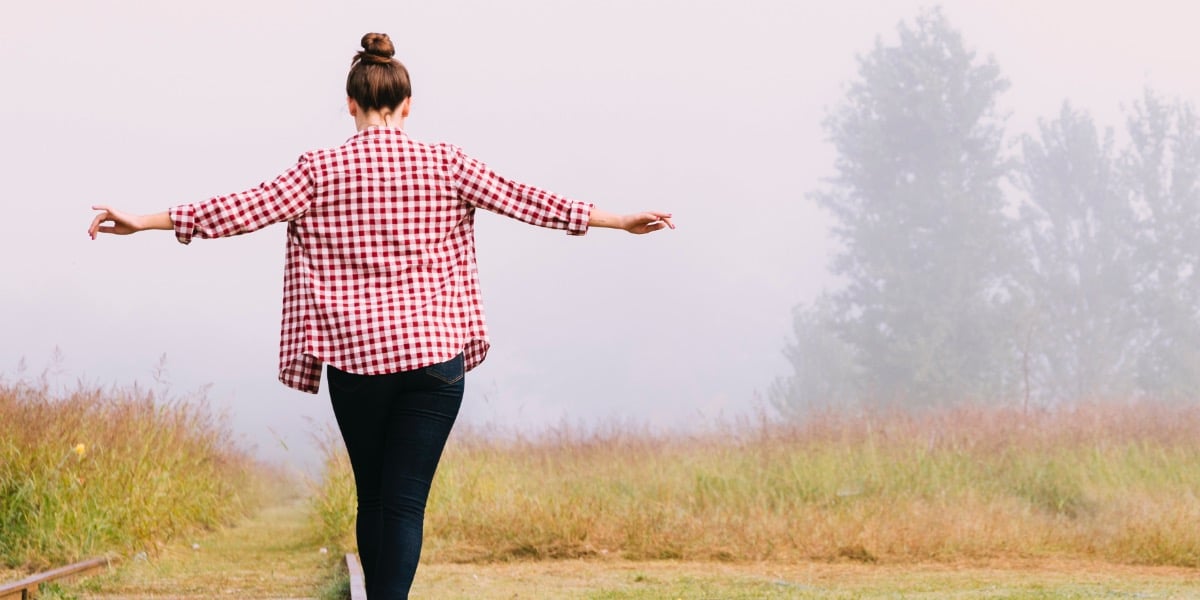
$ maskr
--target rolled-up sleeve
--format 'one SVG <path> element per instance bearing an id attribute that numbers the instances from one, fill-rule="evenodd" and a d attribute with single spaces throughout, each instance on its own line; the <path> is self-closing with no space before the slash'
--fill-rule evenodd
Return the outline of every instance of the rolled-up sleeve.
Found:
<path id="1" fill-rule="evenodd" d="M 315 193 L 309 160 L 303 155 L 297 163 L 280 176 L 253 189 L 213 198 L 203 202 L 172 207 L 169 211 L 176 237 L 180 243 L 187 244 L 195 237 L 208 238 L 226 237 L 252 232 L 277 222 L 294 220 L 304 215 L 311 204 Z"/>
<path id="2" fill-rule="evenodd" d="M 450 151 L 453 175 L 461 198 L 472 205 L 537 226 L 565 230 L 571 235 L 584 235 L 587 231 L 592 207 L 591 203 L 569 199 L 538 188 L 507 179 L 494 172 L 482 162 L 468 156 L 459 148 L 451 146 Z"/>

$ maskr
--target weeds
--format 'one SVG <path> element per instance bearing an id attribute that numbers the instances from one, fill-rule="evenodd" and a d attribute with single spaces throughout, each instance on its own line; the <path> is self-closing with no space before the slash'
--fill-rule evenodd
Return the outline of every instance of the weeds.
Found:
<path id="1" fill-rule="evenodd" d="M 1081 406 L 1029 415 L 1008 409 L 960 408 L 925 414 L 822 415 L 801 423 L 741 423 L 702 435 L 658 435 L 617 426 L 602 432 L 554 431 L 535 438 L 460 430 L 453 435 L 434 483 L 426 518 L 426 559 L 438 561 L 488 561 L 616 555 L 632 559 L 900 561 L 1056 556 L 1152 565 L 1200 566 L 1200 408 L 1131 403 Z M 342 486 L 325 494 L 327 536 L 350 538 L 353 512 L 352 482 L 340 443 L 327 444 L 327 485 Z"/>
<path id="2" fill-rule="evenodd" d="M 211 411 L 201 397 L 167 399 L 137 387 L 109 390 L 81 385 L 71 393 L 55 394 L 43 383 L 0 383 L 0 561 L 12 567 L 42 568 L 110 552 L 153 551 L 171 538 L 196 529 L 210 529 L 230 522 L 259 505 L 269 476 L 232 437 L 226 420 Z"/>
<path id="3" fill-rule="evenodd" d="M 349 600 L 351 597 L 351 588 L 349 575 L 344 567 L 344 563 L 335 563 L 329 567 L 325 582 L 318 591 L 317 597 L 321 600 Z"/>
<path id="4" fill-rule="evenodd" d="M 310 533 L 316 543 L 329 549 L 333 555 L 338 556 L 356 549 L 354 542 L 354 530 L 356 511 L 356 500 L 354 480 L 348 457 L 338 431 L 332 427 L 327 427 L 315 438 L 324 460 L 322 478 L 318 481 L 309 481 Z"/>

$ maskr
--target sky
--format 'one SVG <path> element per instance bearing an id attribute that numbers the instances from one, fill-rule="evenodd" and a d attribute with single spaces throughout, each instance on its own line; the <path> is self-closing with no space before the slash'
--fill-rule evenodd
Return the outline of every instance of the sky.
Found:
<path id="1" fill-rule="evenodd" d="M 326 392 L 314 396 L 286 389 L 276 379 L 285 226 L 278 225 L 248 236 L 179 245 L 167 231 L 90 241 L 85 233 L 95 202 L 145 214 L 254 186 L 287 169 L 304 150 L 338 145 L 355 132 L 344 101 L 344 77 L 364 32 L 387 32 L 413 77 L 414 98 L 407 131 L 417 139 L 455 143 L 507 176 L 618 212 L 671 210 L 679 229 L 640 238 L 605 229 L 577 238 L 480 213 L 476 247 L 493 347 L 486 362 L 470 374 L 460 424 L 523 432 L 618 423 L 657 429 L 695 429 L 762 411 L 769 384 L 789 370 L 781 351 L 789 341 L 792 309 L 831 287 L 829 219 L 809 198 L 833 172 L 834 155 L 821 124 L 856 76 L 856 58 L 930 4 L 903 0 L 845 0 L 837 2 L 670 0 L 559 2 L 548 0 L 399 2 L 69 0 L 12 4 L 0 22 L 0 168 L 5 233 L 0 236 L 0 376 L 10 380 L 49 371 L 55 384 L 163 385 L 182 394 L 206 387 L 209 400 L 264 457 L 302 464 L 313 459 L 312 436 L 332 420 Z M 1200 9 L 1179 1 L 1116 2 L 947 0 L 942 9 L 972 50 L 995 59 L 1011 87 L 1001 100 L 1011 138 L 1032 130 L 1066 101 L 1089 110 L 1101 125 L 1120 126 L 1124 108 L 1148 86 L 1170 97 L 1200 101 L 1200 42 L 1193 32 Z"/>

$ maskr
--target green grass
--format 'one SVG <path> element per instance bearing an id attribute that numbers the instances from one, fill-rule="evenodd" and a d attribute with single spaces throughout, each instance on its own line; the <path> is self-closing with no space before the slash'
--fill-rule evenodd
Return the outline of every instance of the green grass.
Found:
<path id="1" fill-rule="evenodd" d="M 341 568 L 337 565 L 330 566 L 330 571 L 326 578 L 326 582 L 321 586 L 317 596 L 319 600 L 349 600 L 351 597 L 351 589 L 349 576 L 345 569 Z"/>
<path id="2" fill-rule="evenodd" d="M 53 393 L 46 384 L 0 383 L 0 532 L 0 563 L 27 569 L 45 568 L 111 552 L 130 555 L 143 550 L 152 553 L 165 543 L 183 534 L 227 524 L 257 507 L 267 494 L 268 484 L 281 481 L 234 440 L 226 420 L 208 408 L 202 397 L 164 398 L 137 386 L 112 390 L 82 386 L 67 393 Z"/>
<path id="3" fill-rule="evenodd" d="M 335 595 L 322 595 L 331 592 L 341 558 L 312 544 L 303 527 L 309 511 L 302 501 L 294 501 L 265 509 L 231 527 L 187 537 L 167 545 L 156 555 L 121 561 L 105 573 L 63 586 L 63 590 L 84 600 L 114 599 L 127 600 L 144 600 L 167 598 L 178 600 L 207 600 L 220 597 L 246 599 L 311 598 L 339 598 Z"/>

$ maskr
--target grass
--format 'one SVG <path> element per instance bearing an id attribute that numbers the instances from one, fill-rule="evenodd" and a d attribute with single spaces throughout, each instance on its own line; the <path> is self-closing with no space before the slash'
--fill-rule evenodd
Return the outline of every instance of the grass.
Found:
<path id="1" fill-rule="evenodd" d="M 230 523 L 259 506 L 267 495 L 268 484 L 280 481 L 234 440 L 225 419 L 210 410 L 202 397 L 167 398 L 136 386 L 112 390 L 81 385 L 71 392 L 54 393 L 46 383 L 0 383 L 0 532 L 0 564 L 27 570 L 39 569 L 113 552 L 131 556 L 139 552 L 151 553 L 180 536 Z"/>
<path id="2" fill-rule="evenodd" d="M 1200 410 L 1192 406 L 1087 405 L 1028 415 L 1005 409 L 960 408 L 919 415 L 823 415 L 803 423 L 745 422 L 697 435 L 664 435 L 622 426 L 590 432 L 563 429 L 532 437 L 464 429 L 455 432 L 435 484 L 427 517 L 426 552 L 413 597 L 472 598 L 548 597 L 605 600 L 633 598 L 1200 598 L 1200 501 Z M 326 431 L 327 473 L 303 504 L 263 511 L 238 526 L 176 539 L 147 560 L 128 560 L 110 574 L 51 591 L 63 598 L 346 597 L 340 554 L 352 544 L 353 482 L 336 432 Z M 317 552 L 329 539 L 344 545 Z"/>
<path id="3" fill-rule="evenodd" d="M 631 561 L 612 556 L 544 561 L 505 561 L 486 564 L 438 563 L 424 564 L 413 589 L 412 597 L 475 600 L 523 598 L 589 599 L 596 600 L 631 599 L 946 598 L 1180 598 L 1200 596 L 1200 581 L 1194 569 L 1175 567 L 1135 567 L 1083 561 L 1044 560 L 895 564 L 866 564 L 850 560 L 789 562 Z M 172 598 L 182 600 L 222 597 L 347 599 L 348 595 L 340 556 L 320 553 L 310 542 L 301 522 L 312 515 L 303 506 L 295 504 L 265 510 L 233 527 L 171 544 L 153 559 L 125 561 L 105 574 L 59 587 L 49 598 L 80 600 Z"/>
<path id="4" fill-rule="evenodd" d="M 412 597 L 472 600 L 538 598 L 593 600 L 657 599 L 789 599 L 1004 598 L 1008 599 L 1177 598 L 1200 598 L 1200 583 L 1193 570 L 1167 567 L 1123 567 L 1105 563 L 1046 561 L 985 565 L 967 563 L 945 564 L 866 565 L 849 561 L 781 563 L 725 563 L 674 561 L 629 561 L 593 558 L 552 561 L 524 561 L 478 564 L 437 563 L 424 566 L 413 587 Z"/>
<path id="5" fill-rule="evenodd" d="M 167 545 L 155 556 L 123 561 L 104 574 L 63 587 L 69 595 L 84 600 L 111 598 L 125 600 L 161 598 L 206 600 L 219 597 L 250 599 L 315 598 L 334 576 L 339 557 L 319 550 L 305 533 L 304 523 L 308 516 L 307 506 L 294 501 L 259 511 L 251 517 L 239 520 L 235 526 L 184 538 Z"/>
<path id="6" fill-rule="evenodd" d="M 750 562 L 845 561 L 881 565 L 1019 559 L 1072 559 L 1124 564 L 1200 568 L 1200 407 L 1145 404 L 1091 405 L 1027 414 L 1003 408 L 958 408 L 923 414 L 821 415 L 802 423 L 746 422 L 699 435 L 659 435 L 634 428 L 613 427 L 599 431 L 558 430 L 535 438 L 460 430 L 453 436 L 434 485 L 426 518 L 426 563 L 487 563 L 547 559 L 609 558 L 744 563 Z M 326 483 L 327 514 L 324 538 L 348 540 L 354 511 L 352 485 L 339 444 L 329 444 Z"/>
<path id="7" fill-rule="evenodd" d="M 325 547 L 333 549 L 339 555 L 356 550 L 354 540 L 356 501 L 353 475 L 345 448 L 338 432 L 333 426 L 329 426 L 314 437 L 324 459 L 322 478 L 317 481 L 308 480 L 310 518 L 307 525 L 308 533 L 315 542 Z"/>

